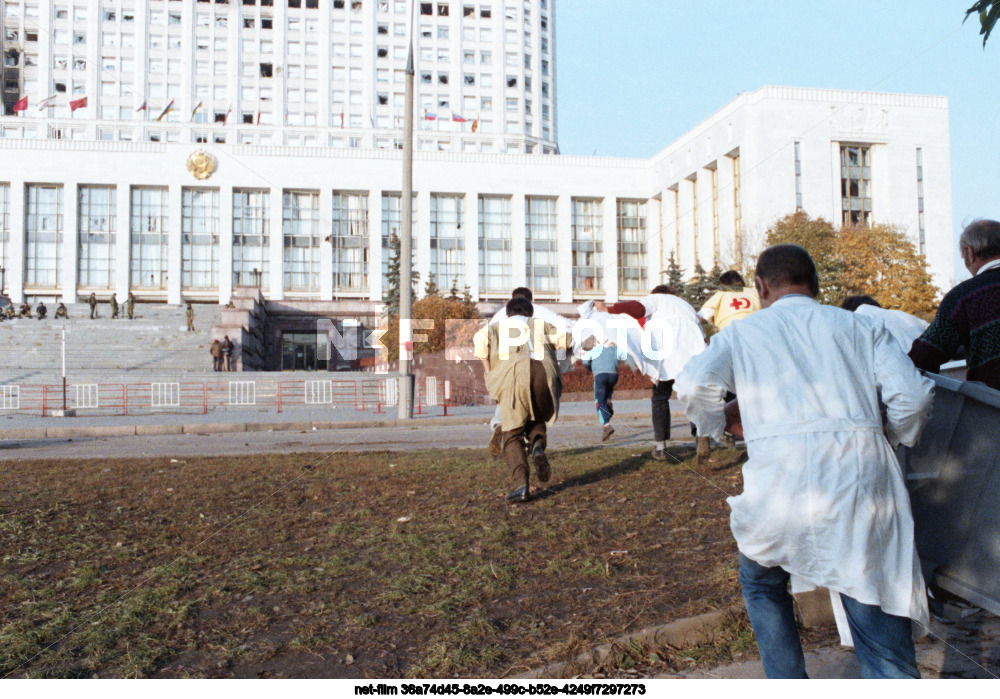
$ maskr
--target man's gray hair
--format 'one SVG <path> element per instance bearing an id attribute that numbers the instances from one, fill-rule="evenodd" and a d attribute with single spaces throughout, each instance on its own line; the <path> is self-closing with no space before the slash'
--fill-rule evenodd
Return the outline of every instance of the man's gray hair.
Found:
<path id="1" fill-rule="evenodd" d="M 986 219 L 980 219 L 973 222 L 964 229 L 959 240 L 960 249 L 968 246 L 977 258 L 987 260 L 1000 257 L 1000 222 Z"/>

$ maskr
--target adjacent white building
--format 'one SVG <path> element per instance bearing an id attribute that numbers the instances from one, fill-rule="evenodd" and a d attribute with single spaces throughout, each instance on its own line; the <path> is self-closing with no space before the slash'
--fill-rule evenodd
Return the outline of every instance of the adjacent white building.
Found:
<path id="1" fill-rule="evenodd" d="M 16 65 L 5 66 L 4 109 L 28 94 L 29 109 L 0 119 L 0 253 L 10 298 L 79 299 L 133 291 L 144 300 L 227 302 L 235 285 L 258 284 L 270 300 L 381 302 L 390 236 L 400 227 L 402 81 L 410 14 L 401 0 L 231 2 L 6 0 L 4 62 L 16 45 Z M 501 300 L 514 286 L 529 285 L 540 299 L 564 302 L 643 295 L 660 280 L 672 252 L 688 274 L 695 266 L 734 265 L 759 248 L 768 225 L 797 208 L 835 222 L 887 222 L 901 225 L 926 255 L 938 286 L 950 287 L 954 268 L 947 99 L 938 97 L 770 87 L 742 94 L 649 160 L 559 156 L 555 128 L 554 1 L 439 2 L 414 5 L 418 96 L 415 172 L 414 269 L 443 288 L 467 286 L 479 300 Z M 69 113 L 68 101 L 84 96 L 88 106 Z M 171 99 L 176 109 L 156 121 Z"/>

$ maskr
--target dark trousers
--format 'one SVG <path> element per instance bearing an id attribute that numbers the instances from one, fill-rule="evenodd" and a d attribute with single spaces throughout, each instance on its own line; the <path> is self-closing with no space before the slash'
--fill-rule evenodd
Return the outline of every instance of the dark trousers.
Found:
<path id="1" fill-rule="evenodd" d="M 533 358 L 530 362 L 530 394 L 534 419 L 529 419 L 522 425 L 512 430 L 504 431 L 502 435 L 503 454 L 515 487 L 528 484 L 529 470 L 525 446 L 525 439 L 532 448 L 540 444 L 543 450 L 546 445 L 546 423 L 555 413 L 554 403 L 549 388 L 543 364 Z"/>
<path id="2" fill-rule="evenodd" d="M 653 388 L 651 400 L 653 429 L 655 442 L 667 441 L 670 437 L 671 417 L 669 403 L 669 399 L 673 391 L 674 380 L 668 381 L 658 381 Z"/>
<path id="3" fill-rule="evenodd" d="M 221 356 L 217 357 L 213 355 L 213 370 L 217 372 L 222 371 L 222 363 L 223 361 Z"/>
<path id="4" fill-rule="evenodd" d="M 619 378 L 618 373 L 603 373 L 594 375 L 594 393 L 596 406 L 601 426 L 609 423 L 614 413 L 610 405 L 610 402 L 613 395 L 614 388 Z"/>

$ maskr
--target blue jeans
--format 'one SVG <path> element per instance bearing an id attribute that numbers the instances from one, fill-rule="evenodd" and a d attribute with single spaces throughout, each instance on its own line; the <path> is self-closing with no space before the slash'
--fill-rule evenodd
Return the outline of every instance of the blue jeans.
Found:
<path id="1" fill-rule="evenodd" d="M 788 590 L 789 574 L 780 567 L 764 567 L 739 553 L 740 570 L 739 576 L 748 615 L 756 637 L 765 673 L 768 678 L 806 678 L 805 663 L 795 619 L 791 595 Z M 919 678 L 909 619 L 888 614 L 875 605 L 865 605 L 841 593 L 862 674 L 865 679 L 886 678 Z"/>
<path id="2" fill-rule="evenodd" d="M 614 388 L 619 378 L 617 373 L 602 373 L 594 375 L 594 392 L 596 405 L 599 418 L 601 425 L 606 425 L 614 414 L 609 404 L 612 397 Z"/>

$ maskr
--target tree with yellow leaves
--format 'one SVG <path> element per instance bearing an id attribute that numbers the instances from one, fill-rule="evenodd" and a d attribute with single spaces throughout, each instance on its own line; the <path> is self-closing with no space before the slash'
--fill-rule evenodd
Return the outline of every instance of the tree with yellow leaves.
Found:
<path id="1" fill-rule="evenodd" d="M 846 296 L 863 294 L 872 296 L 885 308 L 895 309 L 923 317 L 933 316 L 937 305 L 937 291 L 926 268 L 926 261 L 899 227 L 886 224 L 867 226 L 850 226 L 837 230 L 822 218 L 814 219 L 800 211 L 780 219 L 767 232 L 767 244 L 792 243 L 805 247 L 816 264 L 821 290 L 819 301 L 837 306 Z"/>

